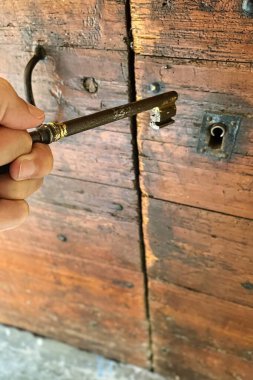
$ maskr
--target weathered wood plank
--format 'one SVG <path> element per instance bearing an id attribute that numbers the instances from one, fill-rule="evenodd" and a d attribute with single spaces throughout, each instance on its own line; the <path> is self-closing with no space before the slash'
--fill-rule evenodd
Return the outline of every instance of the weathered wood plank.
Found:
<path id="1" fill-rule="evenodd" d="M 142 282 L 143 284 L 142 274 L 98 263 L 85 261 L 72 257 L 58 257 L 51 253 L 45 253 L 44 257 L 36 254 L 36 246 L 34 251 L 23 256 L 17 251 L 6 253 L 1 247 L 1 253 L 4 257 L 0 264 L 0 277 L 1 321 L 19 327 L 28 329 L 34 332 L 69 342 L 83 348 L 89 349 L 121 361 L 130 361 L 142 366 L 148 366 L 147 353 L 147 326 L 145 320 L 145 309 Z"/>
<path id="2" fill-rule="evenodd" d="M 137 93 L 140 98 L 149 95 L 149 83 L 159 83 L 162 91 L 175 90 L 179 92 L 178 111 L 175 124 L 156 132 L 149 129 L 149 115 L 138 116 L 138 142 L 140 154 L 140 176 L 143 195 L 143 224 L 150 290 L 151 325 L 153 334 L 154 366 L 156 371 L 185 380 L 232 380 L 237 379 L 250 380 L 252 376 L 252 305 L 252 246 L 253 187 L 252 130 L 251 126 L 252 112 L 252 77 L 250 64 L 234 64 L 136 56 Z M 229 162 L 218 161 L 196 153 L 196 148 L 204 111 L 239 114 L 244 118 L 232 158 Z M 177 288 L 174 284 L 193 290 Z"/>
<path id="3" fill-rule="evenodd" d="M 14 231 L 8 231 L 0 235 L 0 253 L 6 258 L 0 262 L 0 321 L 64 341 L 118 360 L 135 363 L 141 366 L 148 366 L 148 331 L 146 320 L 143 273 L 141 264 L 137 204 L 137 195 L 135 191 L 131 137 L 129 121 L 125 120 L 66 140 L 53 146 L 55 161 L 54 175 L 47 178 L 41 191 L 31 198 L 31 215 L 26 224 Z M 40 3 L 20 1 L 3 2 L 0 18 L 0 31 L 1 53 L 0 57 L 1 75 L 10 81 L 21 96 L 24 92 L 22 78 L 25 65 L 31 57 L 34 47 L 39 43 L 45 46 L 48 58 L 38 64 L 32 77 L 36 104 L 46 111 L 47 121 L 69 119 L 128 102 L 128 56 L 126 42 L 125 2 L 120 0 L 75 2 L 70 1 L 52 3 L 45 0 Z M 96 93 L 88 92 L 83 85 L 84 78 L 95 78 L 98 89 Z"/>
<path id="4" fill-rule="evenodd" d="M 57 120 L 60 121 L 69 119 L 100 111 L 104 109 L 123 104 L 128 102 L 128 58 L 126 52 L 98 51 L 89 49 L 75 48 L 58 48 L 46 48 L 47 56 L 45 60 L 39 62 L 36 67 L 33 74 L 33 85 L 34 97 L 37 105 L 45 111 L 47 121 Z M 23 73 L 26 65 L 32 56 L 34 52 L 24 52 L 19 49 L 15 50 L 11 45 L 1 46 L 0 65 L 0 75 L 10 81 L 20 96 L 24 97 Z M 129 123 L 127 119 L 103 127 L 103 129 L 126 133 L 130 133 Z M 97 93 L 92 93 L 88 92 L 83 85 L 84 78 L 94 78 L 97 84 Z"/>
<path id="5" fill-rule="evenodd" d="M 36 251 L 35 255 L 52 257 L 73 258 L 85 259 L 92 262 L 108 264 L 114 267 L 128 268 L 135 271 L 141 271 L 141 259 L 139 253 L 139 240 L 137 206 L 137 196 L 135 191 L 58 177 L 49 176 L 45 181 L 43 188 L 29 200 L 31 211 L 30 217 L 24 225 L 13 231 L 8 231 L 0 235 L 0 245 L 5 255 L 10 255 L 14 251 L 24 258 L 32 253 L 33 247 Z"/>
<path id="6" fill-rule="evenodd" d="M 47 95 L 49 91 L 52 98 L 56 100 L 58 107 L 55 111 L 54 118 L 67 119 L 77 117 L 95 112 L 128 102 L 128 57 L 127 52 L 105 51 L 100 51 L 85 49 L 64 49 L 55 49 L 51 48 L 47 49 L 48 57 L 44 63 L 44 72 L 53 83 L 48 82 L 47 89 Z M 94 78 L 97 85 L 97 92 L 93 93 L 87 91 L 83 84 L 83 78 Z M 112 130 L 126 133 L 130 133 L 129 124 L 124 121 L 120 121 L 117 129 L 112 123 Z M 41 83 L 40 75 L 36 75 L 34 85 L 38 95 L 38 99 L 40 99 Z M 108 128 L 108 125 L 103 128 Z M 46 96 L 44 95 L 47 102 Z"/>
<path id="7" fill-rule="evenodd" d="M 134 43 L 135 51 L 140 54 L 172 57 L 205 59 L 229 61 L 252 61 L 253 53 L 253 47 L 251 35 L 253 28 L 252 18 L 246 16 L 242 11 L 242 1 L 232 0 L 228 1 L 218 0 L 215 1 L 209 0 L 204 1 L 200 0 L 166 0 L 151 1 L 143 0 L 133 0 L 131 2 Z"/>
<path id="8" fill-rule="evenodd" d="M 109 131 L 98 130 L 96 131 L 90 131 L 75 137 L 70 137 L 61 143 L 55 144 L 53 148 L 55 164 L 53 173 L 58 175 L 100 183 L 108 184 L 131 189 L 134 188 L 135 173 L 134 172 L 132 156 L 131 135 L 129 134 L 117 133 Z"/>
<path id="9" fill-rule="evenodd" d="M 35 100 L 40 107 L 45 110 L 48 120 L 66 120 L 95 112 L 107 108 L 128 102 L 128 85 L 127 54 L 123 52 L 97 52 L 93 50 L 73 49 L 61 49 L 56 51 L 48 50 L 49 57 L 44 61 L 39 63 L 35 71 L 33 83 Z M 128 188 L 133 188 L 135 177 L 133 167 L 131 134 L 128 120 L 123 120 L 80 135 L 71 137 L 60 143 L 54 144 L 53 149 L 55 161 L 55 168 L 54 172 L 58 175 Z M 18 53 L 12 65 L 13 50 L 9 48 L 4 48 L 4 54 L 0 57 L 1 74 L 12 82 L 19 94 L 23 94 L 22 72 L 31 54 Z M 83 86 L 83 77 L 94 77 L 98 85 L 98 93 L 88 93 Z"/>
<path id="10" fill-rule="evenodd" d="M 31 215 L 26 224 L 14 231 L 7 231 L 0 235 L 0 253 L 4 257 L 0 265 L 0 286 L 1 322 L 14 325 L 88 349 L 118 360 L 135 363 L 142 366 L 148 366 L 148 338 L 145 313 L 143 279 L 139 249 L 139 238 L 135 191 L 58 177 L 49 176 L 40 192 L 36 193 L 31 200 Z"/>
<path id="11" fill-rule="evenodd" d="M 146 252 L 149 277 L 172 283 L 217 297 L 253 307 L 253 260 L 252 256 L 253 246 L 253 238 L 252 233 L 253 221 L 227 216 L 221 214 L 156 200 L 143 198 L 143 218 Z"/>
<path id="12" fill-rule="evenodd" d="M 194 380 L 198 379 L 211 380 L 231 380 L 235 379 L 248 380 L 252 379 L 253 366 L 252 361 L 253 331 L 253 310 L 249 308 L 195 292 L 180 288 L 173 285 L 151 280 L 150 286 L 151 304 L 151 319 L 152 317 L 155 357 L 154 362 L 156 370 L 167 375 L 172 375 L 183 380 Z"/>
<path id="13" fill-rule="evenodd" d="M 125 20 L 125 5 L 124 1 L 112 0 L 107 1 L 95 0 L 60 1 L 54 2 L 48 0 L 38 1 L 13 0 L 15 1 L 2 0 L 1 5 L 0 30 L 0 41 L 1 45 L 20 45 L 23 50 L 30 49 L 39 42 L 44 45 L 57 47 L 62 46 L 68 47 L 73 46 L 104 49 L 127 50 L 125 40 L 126 35 Z"/>
<path id="14" fill-rule="evenodd" d="M 164 89 L 177 90 L 180 96 L 175 124 L 157 132 L 151 131 L 148 126 L 148 116 L 139 116 L 139 132 L 138 137 L 141 157 L 140 162 L 142 187 L 143 193 L 157 198 L 248 218 L 253 217 L 252 176 L 253 172 L 251 115 L 252 101 L 252 80 L 251 69 L 249 65 L 226 65 L 207 62 L 189 62 L 138 57 L 136 63 L 138 94 L 143 97 L 147 95 L 147 82 L 143 82 L 147 77 L 150 82 L 160 82 Z M 232 159 L 228 162 L 208 158 L 196 152 L 198 137 L 203 116 L 205 111 L 218 112 L 242 115 L 243 121 Z"/>

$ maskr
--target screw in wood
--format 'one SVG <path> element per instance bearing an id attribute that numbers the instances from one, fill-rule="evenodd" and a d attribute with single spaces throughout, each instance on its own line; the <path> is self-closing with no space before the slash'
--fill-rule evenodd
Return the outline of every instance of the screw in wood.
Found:
<path id="1" fill-rule="evenodd" d="M 154 82 L 150 84 L 147 87 L 147 91 L 150 93 L 157 94 L 161 91 L 161 87 L 160 83 L 156 82 Z"/>
<path id="2" fill-rule="evenodd" d="M 253 0 L 243 0 L 242 4 L 242 8 L 243 12 L 247 14 L 249 16 L 253 17 Z"/>
<path id="3" fill-rule="evenodd" d="M 68 240 L 67 236 L 62 234 L 58 234 L 57 236 L 58 240 L 62 241 L 63 242 L 67 242 Z"/>
<path id="4" fill-rule="evenodd" d="M 98 85 L 95 79 L 96 78 L 90 77 L 86 77 L 84 78 L 83 79 L 83 86 L 86 91 L 90 93 L 96 93 L 98 90 Z"/>

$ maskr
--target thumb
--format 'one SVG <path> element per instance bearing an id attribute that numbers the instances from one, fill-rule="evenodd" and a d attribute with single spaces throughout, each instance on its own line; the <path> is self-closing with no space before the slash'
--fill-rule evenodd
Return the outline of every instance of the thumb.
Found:
<path id="1" fill-rule="evenodd" d="M 11 85 L 7 81 L 0 77 L 0 124 L 3 126 L 14 129 L 22 129 L 22 130 L 36 127 L 42 123 L 44 119 L 44 112 L 33 106 L 27 103 L 19 97 Z"/>

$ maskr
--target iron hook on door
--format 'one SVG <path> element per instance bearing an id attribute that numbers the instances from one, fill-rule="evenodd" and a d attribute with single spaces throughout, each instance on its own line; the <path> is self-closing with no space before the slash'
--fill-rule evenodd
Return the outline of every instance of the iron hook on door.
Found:
<path id="1" fill-rule="evenodd" d="M 35 104 L 32 87 L 32 74 L 33 70 L 37 64 L 40 60 L 44 60 L 46 56 L 46 51 L 43 46 L 39 45 L 38 45 L 35 50 L 35 54 L 34 55 L 29 61 L 25 68 L 24 75 L 24 80 L 25 96 L 27 101 L 31 104 L 35 106 Z"/>

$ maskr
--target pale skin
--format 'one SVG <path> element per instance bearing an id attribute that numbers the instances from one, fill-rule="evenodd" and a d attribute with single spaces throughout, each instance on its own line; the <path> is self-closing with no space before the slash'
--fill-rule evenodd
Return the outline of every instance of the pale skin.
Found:
<path id="1" fill-rule="evenodd" d="M 25 221 L 29 213 L 29 206 L 25 199 L 40 188 L 42 184 L 44 176 L 48 175 L 52 169 L 53 163 L 53 159 L 51 151 L 47 145 L 39 144 L 33 144 L 30 135 L 26 130 L 40 125 L 44 120 L 44 112 L 28 104 L 18 96 L 10 84 L 5 80 L 0 77 L 0 166 L 11 162 L 9 174 L 0 175 L 0 231 L 11 229 L 17 227 Z"/>

